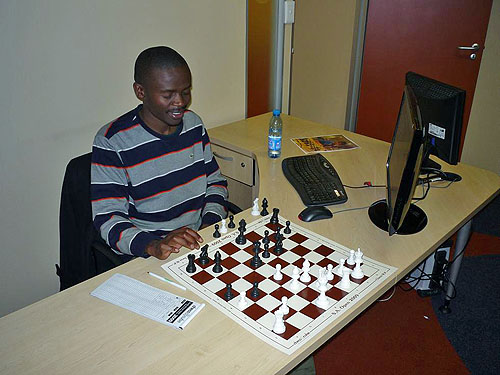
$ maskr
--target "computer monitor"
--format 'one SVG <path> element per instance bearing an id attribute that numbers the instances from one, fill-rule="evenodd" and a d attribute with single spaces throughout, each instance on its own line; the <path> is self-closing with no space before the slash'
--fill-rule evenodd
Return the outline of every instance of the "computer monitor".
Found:
<path id="1" fill-rule="evenodd" d="M 427 218 L 424 211 L 411 203 L 419 176 L 424 154 L 425 132 L 416 98 L 411 87 L 406 84 L 404 90 L 399 113 L 386 165 L 387 179 L 387 190 L 386 199 L 374 203 L 369 209 L 369 216 L 373 223 L 390 234 L 410 234 L 417 233 L 427 225 Z"/>
<path id="2" fill-rule="evenodd" d="M 424 128 L 426 133 L 426 143 L 424 151 L 424 156 L 423 171 L 427 168 L 440 169 L 440 165 L 428 158 L 431 154 L 448 163 L 454 165 L 458 164 L 459 158 L 460 144 L 462 128 L 465 97 L 465 91 L 459 88 L 438 81 L 413 72 L 407 72 L 405 81 L 407 86 L 411 87 L 416 97 L 420 111 Z"/>

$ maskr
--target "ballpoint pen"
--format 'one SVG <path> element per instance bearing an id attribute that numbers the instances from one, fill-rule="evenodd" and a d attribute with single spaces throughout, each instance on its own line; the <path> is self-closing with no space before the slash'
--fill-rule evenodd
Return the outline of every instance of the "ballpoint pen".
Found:
<path id="1" fill-rule="evenodd" d="M 170 284 L 176 287 L 185 291 L 187 290 L 185 287 L 169 279 L 156 274 L 151 272 L 148 272 L 148 274 L 154 277 Z"/>

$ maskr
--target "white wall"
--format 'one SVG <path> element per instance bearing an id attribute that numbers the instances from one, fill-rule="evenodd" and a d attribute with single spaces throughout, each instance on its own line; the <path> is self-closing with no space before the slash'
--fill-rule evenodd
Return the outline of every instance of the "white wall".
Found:
<path id="1" fill-rule="evenodd" d="M 132 89 L 134 61 L 140 51 L 153 45 L 168 45 L 178 50 L 187 59 L 193 74 L 193 100 L 191 108 L 200 114 L 209 127 L 244 118 L 245 111 L 246 2 L 229 0 L 141 0 L 45 0 L 1 0 L 0 5 L 0 80 L 2 87 L 0 94 L 1 131 L 0 142 L 0 206 L 1 210 L 0 241 L 0 317 L 58 291 L 59 284 L 54 265 L 59 262 L 58 216 L 61 185 L 66 164 L 73 157 L 90 151 L 94 134 L 100 126 L 137 105 Z"/>

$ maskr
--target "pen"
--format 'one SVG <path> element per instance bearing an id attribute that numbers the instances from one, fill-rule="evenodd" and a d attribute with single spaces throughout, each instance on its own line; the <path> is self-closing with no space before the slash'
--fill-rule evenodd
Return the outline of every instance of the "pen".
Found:
<path id="1" fill-rule="evenodd" d="M 186 291 L 186 288 L 183 286 L 179 284 L 178 284 L 171 280 L 164 277 L 163 277 L 151 272 L 148 272 L 148 274 L 156 278 L 173 285 L 174 286 L 183 290 Z"/>

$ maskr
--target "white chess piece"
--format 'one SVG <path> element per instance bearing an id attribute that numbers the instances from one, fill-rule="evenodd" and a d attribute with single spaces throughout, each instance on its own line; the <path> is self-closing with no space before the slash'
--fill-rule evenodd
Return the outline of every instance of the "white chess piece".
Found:
<path id="1" fill-rule="evenodd" d="M 259 216 L 260 214 L 258 200 L 258 198 L 255 198 L 253 202 L 253 205 L 251 213 L 254 216 Z"/>
<path id="2" fill-rule="evenodd" d="M 283 318 L 284 316 L 283 312 L 279 309 L 277 309 L 274 313 L 275 317 L 275 321 L 272 329 L 274 333 L 280 334 L 284 333 L 286 329 Z"/>
<path id="3" fill-rule="evenodd" d="M 300 276 L 300 281 L 306 283 L 311 281 L 311 277 L 309 273 L 310 268 L 310 264 L 308 260 L 306 259 L 305 258 L 302 269 L 302 273 Z"/>
<path id="4" fill-rule="evenodd" d="M 321 291 L 320 294 L 316 300 L 316 304 L 320 307 L 325 309 L 329 306 L 329 302 L 326 296 L 325 291 Z"/>
<path id="5" fill-rule="evenodd" d="M 353 278 L 358 279 L 362 279 L 364 276 L 364 274 L 361 268 L 361 260 L 359 259 L 356 260 L 356 265 L 354 269 L 351 274 Z"/>
<path id="6" fill-rule="evenodd" d="M 275 269 L 275 274 L 273 276 L 274 280 L 279 281 L 283 279 L 283 276 L 281 272 L 281 268 L 282 268 L 281 264 L 277 263 Z"/>
<path id="7" fill-rule="evenodd" d="M 360 263 L 362 263 L 363 259 L 363 255 L 364 255 L 362 251 L 358 248 L 355 254 L 355 260 L 356 262 L 359 258 Z"/>
<path id="8" fill-rule="evenodd" d="M 332 265 L 331 263 L 327 265 L 327 279 L 328 281 L 332 281 L 334 279 L 333 270 L 333 263 Z"/>
<path id="9" fill-rule="evenodd" d="M 344 268 L 343 271 L 343 275 L 340 284 L 341 287 L 345 289 L 349 289 L 351 287 L 351 283 L 350 278 L 351 270 L 348 268 Z"/>
<path id="10" fill-rule="evenodd" d="M 342 277 L 344 268 L 345 268 L 345 261 L 347 261 L 343 258 L 342 257 L 339 261 L 339 264 L 336 271 L 337 274 Z"/>
<path id="11" fill-rule="evenodd" d="M 355 252 L 354 250 L 350 250 L 350 254 L 348 259 L 347 260 L 347 264 L 350 265 L 354 265 L 355 263 Z"/>
<path id="12" fill-rule="evenodd" d="M 245 309 L 248 305 L 248 302 L 245 295 L 245 292 L 241 292 L 240 295 L 240 297 L 238 301 L 238 305 L 237 305 L 240 310 L 241 310 Z"/>
<path id="13" fill-rule="evenodd" d="M 279 309 L 283 312 L 284 315 L 286 315 L 288 314 L 290 310 L 287 304 L 288 297 L 284 296 L 281 298 L 282 304 Z"/>
<path id="14" fill-rule="evenodd" d="M 328 281 L 327 275 L 326 273 L 327 271 L 323 269 L 320 269 L 318 273 L 317 288 L 321 291 L 325 291 L 329 288 L 327 287 Z"/>
<path id="15" fill-rule="evenodd" d="M 220 233 L 222 233 L 223 234 L 228 232 L 228 230 L 226 224 L 226 219 L 222 219 L 221 224 Z"/>
<path id="16" fill-rule="evenodd" d="M 299 267 L 295 266 L 292 272 L 292 281 L 290 284 L 290 289 L 293 291 L 298 291 L 300 287 L 299 279 L 300 275 Z"/>

